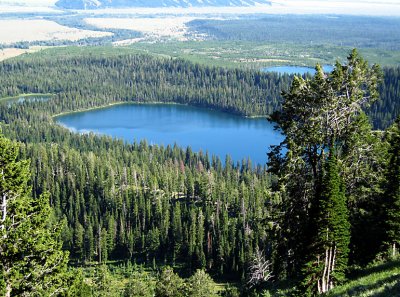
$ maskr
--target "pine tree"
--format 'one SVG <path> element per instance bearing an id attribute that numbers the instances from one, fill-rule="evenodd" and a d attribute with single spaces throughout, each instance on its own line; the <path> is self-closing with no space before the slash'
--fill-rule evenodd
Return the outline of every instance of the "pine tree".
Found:
<path id="1" fill-rule="evenodd" d="M 329 156 L 326 162 L 320 188 L 319 198 L 317 204 L 316 216 L 313 220 L 317 226 L 316 231 L 315 238 L 312 244 L 310 257 L 311 261 L 306 266 L 305 270 L 306 275 L 305 284 L 308 288 L 308 292 L 317 293 L 325 293 L 344 280 L 345 276 L 345 271 L 348 263 L 350 236 L 350 228 L 346 198 L 344 193 L 343 184 L 339 175 L 337 160 L 335 154 L 335 150 L 331 148 Z"/>
<path id="2" fill-rule="evenodd" d="M 191 276 L 188 280 L 188 295 L 192 297 L 214 297 L 218 296 L 215 290 L 216 285 L 212 278 L 203 270 L 197 270 L 194 275 Z"/>
<path id="3" fill-rule="evenodd" d="M 376 180 L 374 170 L 379 171 L 375 154 L 378 142 L 373 141 L 374 135 L 370 129 L 363 125 L 363 110 L 378 99 L 377 88 L 381 78 L 380 68 L 376 65 L 369 67 L 367 62 L 354 49 L 345 64 L 336 63 L 335 68 L 330 74 L 325 74 L 321 66 L 317 65 L 315 76 L 311 78 L 295 76 L 289 91 L 283 93 L 283 108 L 272 116 L 285 136 L 285 140 L 269 153 L 269 171 L 277 175 L 279 179 L 275 189 L 279 194 L 280 203 L 277 208 L 276 219 L 279 229 L 277 233 L 278 247 L 278 261 L 282 263 L 274 274 L 291 277 L 297 277 L 307 262 L 305 257 L 316 233 L 314 220 L 317 208 L 315 204 L 318 200 L 320 184 L 324 174 L 324 165 L 327 150 L 334 145 L 337 150 L 337 157 L 343 169 L 340 173 L 346 194 L 355 207 L 351 209 L 352 221 L 357 218 L 354 214 L 358 202 L 370 198 L 371 192 L 358 190 Z"/>
<path id="4" fill-rule="evenodd" d="M 162 271 L 157 282 L 155 290 L 155 297 L 184 297 L 184 282 L 178 275 L 173 272 L 173 269 L 167 266 Z"/>
<path id="5" fill-rule="evenodd" d="M 74 236 L 74 255 L 78 260 L 83 261 L 84 259 L 83 255 L 84 239 L 84 231 L 85 233 L 83 226 L 78 222 L 75 223 Z"/>
<path id="6" fill-rule="evenodd" d="M 97 273 L 96 277 L 94 281 L 96 288 L 96 292 L 95 296 L 102 297 L 104 297 L 115 296 L 111 285 L 112 281 L 112 277 L 108 268 L 106 264 L 101 264 L 96 272 Z"/>
<path id="7" fill-rule="evenodd" d="M 154 279 L 145 272 L 134 272 L 130 275 L 130 279 L 124 291 L 123 297 L 151 297 L 155 296 L 155 283 Z"/>
<path id="8" fill-rule="evenodd" d="M 397 257 L 400 244 L 400 116 L 388 133 L 390 133 L 390 139 L 389 141 L 390 145 L 389 154 L 390 158 L 386 174 L 386 185 L 384 193 L 384 197 L 386 237 L 387 244 L 390 246 L 392 258 Z"/>
<path id="9" fill-rule="evenodd" d="M 60 225 L 51 226 L 49 221 L 51 214 L 48 195 L 42 195 L 34 199 L 31 194 L 31 189 L 28 183 L 30 178 L 28 161 L 17 161 L 18 146 L 0 135 L 0 195 L 1 199 L 0 210 L 0 291 L 6 296 L 29 295 L 34 293 L 38 296 L 46 296 L 66 290 L 65 278 L 61 277 L 65 273 L 68 259 L 68 253 L 61 251 L 60 233 L 61 229 Z"/>

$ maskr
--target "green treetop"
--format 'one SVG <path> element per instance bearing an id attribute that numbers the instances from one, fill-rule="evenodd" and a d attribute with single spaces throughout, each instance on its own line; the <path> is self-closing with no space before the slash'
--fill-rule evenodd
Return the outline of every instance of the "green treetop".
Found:
<path id="1" fill-rule="evenodd" d="M 366 61 L 354 49 L 348 57 L 346 64 L 336 63 L 334 70 L 329 74 L 324 73 L 320 65 L 316 65 L 316 74 L 313 78 L 296 76 L 288 92 L 283 93 L 284 100 L 281 111 L 274 114 L 273 118 L 286 138 L 281 144 L 273 149 L 269 155 L 269 170 L 280 178 L 277 189 L 282 201 L 277 212 L 277 228 L 279 267 L 275 267 L 275 276 L 298 276 L 307 261 L 307 254 L 319 227 L 315 224 L 320 196 L 321 182 L 324 176 L 324 164 L 327 158 L 327 153 L 333 146 L 335 149 L 339 176 L 343 181 L 343 189 L 349 201 L 354 204 L 371 194 L 361 192 L 364 187 L 359 184 L 366 185 L 375 184 L 378 175 L 372 166 L 376 161 L 377 139 L 366 119 L 363 109 L 378 99 L 377 88 L 381 78 L 381 71 L 377 65 L 369 67 Z"/>

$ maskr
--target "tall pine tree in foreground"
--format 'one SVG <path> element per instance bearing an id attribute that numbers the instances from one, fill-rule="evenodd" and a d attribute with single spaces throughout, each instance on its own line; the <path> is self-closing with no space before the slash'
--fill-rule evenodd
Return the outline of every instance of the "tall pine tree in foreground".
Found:
<path id="1" fill-rule="evenodd" d="M 65 274 L 67 266 L 68 256 L 66 252 L 61 251 L 60 232 L 59 225 L 50 225 L 51 213 L 47 194 L 34 199 L 31 194 L 31 188 L 28 184 L 30 178 L 29 161 L 17 161 L 18 146 L 0 135 L 0 257 L 0 296 L 52 296 L 65 290 L 65 283 L 68 278 Z"/>
<path id="2" fill-rule="evenodd" d="M 307 264 L 304 271 L 306 275 L 305 282 L 308 292 L 312 294 L 319 293 L 325 293 L 344 280 L 345 276 L 345 272 L 348 262 L 350 235 L 350 225 L 349 221 L 346 197 L 345 198 L 343 183 L 339 175 L 335 150 L 331 147 L 328 159 L 325 164 L 324 173 L 321 181 L 319 198 L 316 207 L 316 216 L 314 220 L 317 227 L 315 236 L 311 247 L 310 260 Z"/>
<path id="3" fill-rule="evenodd" d="M 274 189 L 281 199 L 275 213 L 277 225 L 276 232 L 277 243 L 274 273 L 278 278 L 297 278 L 304 273 L 304 267 L 311 259 L 305 257 L 315 243 L 315 239 L 319 226 L 316 220 L 321 190 L 321 182 L 324 178 L 326 170 L 325 166 L 328 150 L 334 146 L 336 153 L 335 157 L 341 169 L 339 173 L 348 202 L 352 236 L 358 234 L 364 218 L 363 203 L 370 200 L 375 192 L 369 190 L 371 185 L 376 184 L 380 179 L 381 170 L 379 166 L 380 156 L 376 153 L 380 147 L 380 136 L 372 131 L 363 110 L 379 98 L 377 88 L 381 79 L 380 67 L 376 65 L 369 67 L 367 62 L 353 49 L 345 64 L 337 62 L 333 71 L 329 74 L 325 73 L 319 64 L 316 68 L 316 74 L 312 77 L 295 76 L 288 92 L 284 92 L 282 109 L 271 116 L 286 138 L 280 145 L 273 148 L 269 154 L 269 171 L 278 176 L 278 182 Z M 360 246 L 364 246 L 365 237 L 353 239 L 353 262 L 362 258 L 358 252 Z"/>
<path id="4" fill-rule="evenodd" d="M 389 140 L 390 145 L 389 152 L 390 157 L 386 173 L 386 183 L 384 193 L 385 223 L 386 241 L 390 248 L 392 257 L 394 258 L 400 253 L 398 252 L 400 245 L 400 116 L 389 131 L 390 135 Z"/>

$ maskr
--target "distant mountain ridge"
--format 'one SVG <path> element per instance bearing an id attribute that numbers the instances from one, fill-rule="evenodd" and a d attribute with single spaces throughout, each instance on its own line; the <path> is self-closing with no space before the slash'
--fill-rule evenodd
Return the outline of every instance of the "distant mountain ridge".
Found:
<path id="1" fill-rule="evenodd" d="M 56 2 L 56 6 L 67 9 L 91 9 L 104 8 L 137 7 L 187 7 L 224 6 L 252 6 L 262 4 L 271 4 L 271 2 L 267 0 L 60 0 Z"/>

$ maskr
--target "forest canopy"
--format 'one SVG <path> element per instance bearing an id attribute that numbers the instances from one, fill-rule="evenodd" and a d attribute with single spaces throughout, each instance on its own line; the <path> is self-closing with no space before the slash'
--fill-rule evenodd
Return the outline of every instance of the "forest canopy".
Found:
<path id="1" fill-rule="evenodd" d="M 394 121 L 398 108 L 399 68 L 381 69 L 377 66 L 370 66 L 353 50 L 345 64 L 337 63 L 333 72 L 326 75 L 318 65 L 316 76 L 291 76 L 202 66 L 178 59 L 160 59 L 144 55 L 92 52 L 86 49 L 76 53 L 63 49 L 53 56 L 39 54 L 0 63 L 0 93 L 3 97 L 31 93 L 51 93 L 47 100 L 0 101 L 1 126 L 5 137 L 21 142 L 10 159 L 15 159 L 18 150 L 22 175 L 27 179 L 30 169 L 32 190 L 23 180 L 23 195 L 29 203 L 39 203 L 46 212 L 43 216 L 62 223 L 53 238 L 61 237 L 63 251 L 70 252 L 70 264 L 83 267 L 115 261 L 157 269 L 169 264 L 182 276 L 193 276 L 184 282 L 168 267 L 158 274 L 168 279 L 174 278 L 185 294 L 195 296 L 195 288 L 201 280 L 212 285 L 202 288 L 210 294 L 213 285 L 205 271 L 220 280 L 232 280 L 241 285 L 243 295 L 271 289 L 271 281 L 290 280 L 296 282 L 295 291 L 311 295 L 329 291 L 346 280 L 350 265 L 365 265 L 375 259 L 398 258 L 399 234 L 398 222 L 399 190 L 398 142 L 399 120 Z M 146 141 L 128 143 L 105 136 L 75 134 L 56 124 L 53 118 L 57 114 L 123 102 L 174 102 L 206 107 L 244 115 L 271 115 L 285 137 L 284 143 L 269 150 L 269 164 L 253 166 L 250 161 L 233 163 L 228 156 L 224 164 L 218 158 L 176 146 L 149 145 Z M 146 292 L 159 292 L 160 287 L 170 288 L 164 279 L 137 275 L 137 270 L 121 292 L 129 292 L 137 285 Z M 108 266 L 99 265 L 93 282 L 106 294 L 110 294 Z M 373 130 L 370 117 L 375 125 L 390 126 L 387 130 Z M 48 241 L 56 246 L 58 241 Z"/>

